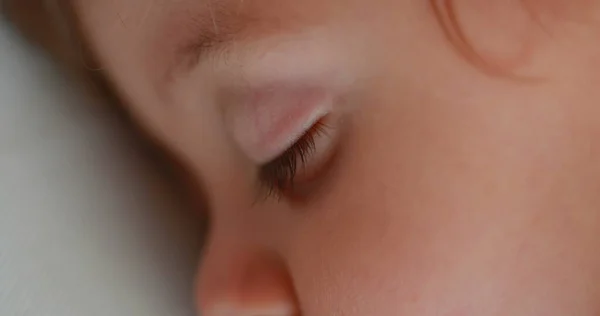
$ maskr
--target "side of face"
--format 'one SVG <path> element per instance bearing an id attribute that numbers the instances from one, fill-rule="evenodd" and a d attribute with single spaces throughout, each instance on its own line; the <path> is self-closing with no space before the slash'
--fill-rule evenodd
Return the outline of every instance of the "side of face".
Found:
<path id="1" fill-rule="evenodd" d="M 346 315 L 596 315 L 600 310 L 600 256 L 597 251 L 600 240 L 600 114 L 598 85 L 599 47 L 595 30 L 555 18 L 558 6 L 544 12 L 505 1 L 470 1 L 318 0 L 176 1 L 172 0 L 82 1 L 73 3 L 105 73 L 113 80 L 139 120 L 171 150 L 182 157 L 206 190 L 212 227 L 197 279 L 199 308 L 207 315 Z M 289 168 L 271 164 L 286 154 L 297 162 L 294 182 L 278 180 Z M 312 132 L 304 154 L 288 150 Z M 315 125 L 325 128 L 316 134 Z"/>

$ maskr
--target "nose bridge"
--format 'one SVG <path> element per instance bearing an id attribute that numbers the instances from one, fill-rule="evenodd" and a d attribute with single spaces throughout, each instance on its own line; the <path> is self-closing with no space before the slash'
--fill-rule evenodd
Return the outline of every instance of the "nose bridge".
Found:
<path id="1" fill-rule="evenodd" d="M 296 315 L 296 301 L 291 278 L 284 261 L 275 251 L 260 243 L 246 232 L 235 232 L 237 226 L 229 226 L 217 225 L 209 236 L 202 257 L 197 279 L 197 292 L 198 306 L 203 316 L 220 315 L 230 315 L 253 316 L 258 315 L 271 316 L 279 316 Z"/>
<path id="2" fill-rule="evenodd" d="M 253 192 L 254 194 L 247 193 L 233 198 L 224 196 L 219 199 L 220 203 L 214 206 L 210 222 L 211 229 L 209 238 L 216 243 L 222 243 L 229 244 L 238 243 L 265 250 L 276 250 L 283 247 L 282 243 L 290 231 L 290 220 L 289 213 L 279 205 L 275 204 L 257 202 L 257 197 L 253 190 L 244 190 Z"/>

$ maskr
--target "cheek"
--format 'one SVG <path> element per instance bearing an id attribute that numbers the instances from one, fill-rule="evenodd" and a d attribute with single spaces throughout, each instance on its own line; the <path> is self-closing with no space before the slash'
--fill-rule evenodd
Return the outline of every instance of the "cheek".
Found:
<path id="1" fill-rule="evenodd" d="M 456 233 L 457 227 L 443 227 L 452 224 L 447 222 L 448 214 L 440 213 L 436 216 L 426 209 L 439 208 L 441 196 L 448 194 L 447 188 L 436 189 L 435 195 L 428 195 L 423 183 L 422 163 L 424 154 L 412 137 L 402 137 L 397 135 L 415 135 L 409 132 L 412 128 L 409 122 L 397 122 L 389 125 L 379 118 L 360 114 L 361 121 L 355 124 L 356 130 L 339 163 L 344 172 L 336 173 L 337 179 L 327 197 L 309 213 L 295 237 L 290 268 L 295 276 L 300 299 L 307 315 L 339 314 L 344 315 L 380 315 L 404 313 L 422 313 L 420 302 L 424 295 L 434 295 L 429 288 L 434 282 L 438 291 L 450 286 L 452 268 L 444 267 L 456 260 L 453 254 L 448 252 L 451 242 L 443 242 L 443 235 Z M 452 246 L 456 249 L 463 242 L 459 236 Z"/>
<path id="2" fill-rule="evenodd" d="M 474 315 L 496 310 L 511 314 L 533 306 L 543 314 L 557 315 L 548 302 L 564 302 L 564 309 L 573 298 L 562 296 L 565 288 L 577 288 L 575 281 L 555 282 L 556 279 L 576 274 L 577 262 L 567 262 L 564 258 L 584 258 L 574 245 L 579 235 L 569 215 L 547 205 L 559 205 L 559 200 L 544 191 L 553 180 L 551 172 L 565 157 L 545 155 L 543 151 L 563 152 L 545 131 L 560 125 L 556 122 L 547 126 L 540 117 L 528 116 L 521 106 L 491 105 L 487 107 L 423 102 L 424 98 L 409 99 L 407 92 L 403 101 L 395 97 L 378 101 L 380 108 L 371 108 L 357 115 L 354 133 L 339 163 L 342 170 L 327 196 L 303 218 L 287 254 L 300 299 L 307 315 L 387 315 L 391 314 L 414 315 Z M 526 296 L 531 306 L 518 303 Z M 552 157 L 542 162 L 538 157 Z M 410 104 L 401 107 L 391 104 Z M 523 135 L 538 135 L 532 138 Z"/>

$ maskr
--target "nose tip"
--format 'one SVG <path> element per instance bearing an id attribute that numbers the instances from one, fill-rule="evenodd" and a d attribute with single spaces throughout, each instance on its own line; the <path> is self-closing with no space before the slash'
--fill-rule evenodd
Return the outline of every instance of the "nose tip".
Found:
<path id="1" fill-rule="evenodd" d="M 258 306 L 250 308 L 234 304 L 227 304 L 221 303 L 221 304 L 212 306 L 211 308 L 204 311 L 199 315 L 204 316 L 297 316 L 294 306 L 288 305 L 283 305 L 278 306 L 274 305 L 260 307 Z"/>
<path id="2" fill-rule="evenodd" d="M 239 259 L 234 259 L 227 256 L 206 258 L 199 274 L 198 285 L 198 296 L 200 316 L 298 316 L 298 309 L 291 279 L 285 265 L 279 260 L 263 255 L 252 255 Z"/>

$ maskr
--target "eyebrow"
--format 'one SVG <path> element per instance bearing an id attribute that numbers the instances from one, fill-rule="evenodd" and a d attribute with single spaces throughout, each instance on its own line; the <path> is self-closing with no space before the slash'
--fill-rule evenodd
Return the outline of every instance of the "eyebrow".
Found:
<path id="1" fill-rule="evenodd" d="M 198 63 L 203 59 L 223 52 L 236 41 L 240 41 L 240 37 L 244 28 L 239 26 L 239 21 L 235 21 L 232 17 L 224 15 L 211 9 L 204 12 L 198 17 L 194 17 L 191 22 L 191 28 L 197 33 L 190 40 L 184 41 L 183 45 L 178 48 L 176 57 L 183 61 L 190 67 Z"/>
<path id="2" fill-rule="evenodd" d="M 194 14 L 180 17 L 178 23 L 182 29 L 192 35 L 181 40 L 179 45 L 175 47 L 173 72 L 187 73 L 201 62 L 208 59 L 225 57 L 232 47 L 237 44 L 259 39 L 283 28 L 280 19 L 260 19 L 252 14 L 256 7 L 243 8 L 244 1 L 224 1 L 217 3 L 206 3 L 204 8 L 199 8 Z"/>
<path id="3" fill-rule="evenodd" d="M 302 5 L 290 0 L 249 1 L 239 0 L 214 0 L 207 2 L 198 2 L 198 7 L 187 9 L 175 20 L 176 28 L 187 34 L 184 38 L 177 41 L 173 49 L 175 49 L 170 75 L 172 80 L 174 75 L 187 75 L 201 62 L 209 60 L 227 61 L 228 56 L 243 50 L 255 49 L 254 43 L 283 34 L 301 33 L 305 28 L 319 26 L 323 22 L 322 15 L 315 15 L 303 14 Z M 181 37 L 177 32 L 174 36 Z"/>

